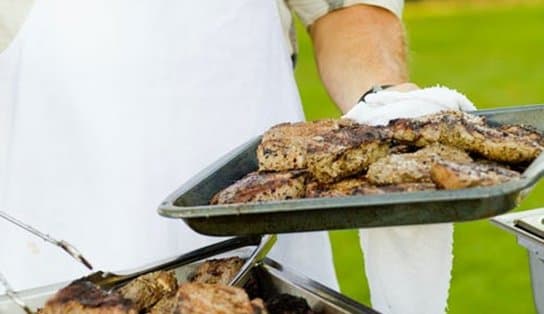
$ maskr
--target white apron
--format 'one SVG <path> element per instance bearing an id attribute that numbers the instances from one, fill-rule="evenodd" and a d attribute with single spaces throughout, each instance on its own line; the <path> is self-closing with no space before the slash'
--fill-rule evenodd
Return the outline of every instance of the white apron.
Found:
<path id="1" fill-rule="evenodd" d="M 303 119 L 302 112 L 282 34 L 275 1 L 235 0 L 180 1 L 172 0 L 38 0 L 14 42 L 0 56 L 0 208 L 46 232 L 75 244 L 98 269 L 113 270 L 128 269 L 199 247 L 220 239 L 201 236 L 188 229 L 182 222 L 161 218 L 156 212 L 157 205 L 172 191 L 198 171 L 231 149 L 276 123 Z M 85 269 L 58 249 L 0 220 L 0 268 L 17 290 L 75 278 L 85 274 Z M 282 236 L 272 255 L 312 277 L 337 289 L 327 234 L 323 232 Z"/>

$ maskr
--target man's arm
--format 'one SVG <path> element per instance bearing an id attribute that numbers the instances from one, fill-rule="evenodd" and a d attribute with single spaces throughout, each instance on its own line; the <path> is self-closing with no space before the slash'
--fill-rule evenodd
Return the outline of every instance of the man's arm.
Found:
<path id="1" fill-rule="evenodd" d="M 405 36 L 402 24 L 398 17 L 386 9 L 368 5 L 356 5 L 331 12 L 317 19 L 310 27 L 310 34 L 314 43 L 314 47 L 320 76 L 329 94 L 343 112 L 347 112 L 357 101 L 362 94 L 373 86 L 379 84 L 400 84 L 408 81 L 408 74 L 406 62 Z M 414 85 L 404 84 L 404 88 L 411 89 Z"/>

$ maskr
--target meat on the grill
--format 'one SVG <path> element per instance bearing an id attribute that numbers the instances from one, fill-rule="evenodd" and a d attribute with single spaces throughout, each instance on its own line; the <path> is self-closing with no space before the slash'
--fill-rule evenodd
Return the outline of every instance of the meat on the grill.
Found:
<path id="1" fill-rule="evenodd" d="M 242 203 L 277 200 L 282 200 L 300 198 L 304 196 L 304 192 L 306 172 L 301 170 L 297 170 L 286 172 L 253 172 L 247 175 L 230 186 L 219 192 L 211 199 L 211 204 L 221 204 Z"/>
<path id="2" fill-rule="evenodd" d="M 250 301 L 253 310 L 253 314 L 269 314 L 269 313 L 262 299 L 258 298 L 256 298 Z"/>
<path id="3" fill-rule="evenodd" d="M 488 186 L 503 183 L 520 177 L 520 173 L 495 164 L 489 163 L 476 163 L 462 164 L 449 161 L 438 161 L 431 167 L 431 177 L 434 183 L 438 186 L 445 189 L 459 189 L 480 186 Z"/>
<path id="4" fill-rule="evenodd" d="M 401 142 L 410 143 L 420 147 L 436 142 L 456 147 L 471 152 L 479 154 L 490 160 L 512 164 L 523 163 L 531 161 L 539 155 L 543 148 L 536 142 L 525 136 L 520 136 L 510 132 L 503 131 L 490 127 L 484 118 L 459 111 L 445 111 L 413 119 L 399 119 L 391 121 L 389 125 L 395 139 Z"/>
<path id="5" fill-rule="evenodd" d="M 140 311 L 147 311 L 160 300 L 165 297 L 174 293 L 177 289 L 177 281 L 174 272 L 159 271 L 143 275 L 131 281 L 119 289 L 118 291 L 124 298 L 132 300 L 139 312 Z"/>
<path id="6" fill-rule="evenodd" d="M 275 126 L 264 133 L 260 144 L 257 149 L 257 156 L 259 163 L 259 170 L 264 171 L 283 171 L 295 169 L 302 169 L 306 168 L 306 151 L 308 142 L 312 137 L 347 126 L 354 124 L 351 120 L 344 119 L 338 120 L 329 119 L 310 122 L 284 123 Z"/>
<path id="7" fill-rule="evenodd" d="M 378 160 L 369 166 L 367 173 L 367 177 L 370 182 L 377 185 L 384 185 L 405 183 L 418 182 L 431 182 L 430 172 L 431 166 L 435 161 L 442 160 L 453 161 L 461 163 L 467 163 L 473 161 L 465 151 L 457 148 L 436 143 L 434 143 L 413 153 L 397 154 L 389 155 Z"/>
<path id="8" fill-rule="evenodd" d="M 332 184 L 325 184 L 317 182 L 312 182 L 307 185 L 306 190 L 306 198 L 333 197 L 339 197 L 361 195 L 373 195 L 390 193 L 395 192 L 412 192 L 437 189 L 433 183 L 426 182 L 416 183 L 403 183 L 392 185 L 379 186 L 372 184 L 364 177 L 357 177 L 355 178 L 348 178 Z"/>
<path id="9" fill-rule="evenodd" d="M 330 183 L 355 174 L 367 169 L 369 165 L 378 159 L 385 156 L 389 153 L 390 142 L 389 141 L 389 133 L 387 129 L 380 127 L 374 127 L 366 125 L 353 125 L 328 132 L 314 137 L 308 142 L 306 159 L 308 169 L 314 178 L 323 183 Z"/>
<path id="10" fill-rule="evenodd" d="M 52 298 L 48 300 L 44 308 L 40 310 L 39 314 L 137 314 L 139 312 L 134 303 L 130 300 L 123 297 L 117 292 L 110 293 L 106 292 L 96 285 L 84 280 L 76 280 L 66 287 L 58 291 Z"/>
<path id="11" fill-rule="evenodd" d="M 164 297 L 160 300 L 153 306 L 149 312 L 149 314 L 174 314 L 177 306 L 178 300 L 176 294 L 175 294 L 168 296 Z"/>
<path id="12" fill-rule="evenodd" d="M 174 313 L 181 314 L 248 314 L 263 313 L 264 309 L 260 309 L 257 302 L 252 303 L 246 293 L 243 289 L 219 284 L 191 283 L 185 283 L 179 288 L 177 294 L 177 306 Z"/>
<path id="13" fill-rule="evenodd" d="M 298 297 L 288 294 L 278 294 L 266 301 L 266 307 L 269 313 L 270 314 L 314 314 L 314 313 L 304 298 Z"/>
<path id="14" fill-rule="evenodd" d="M 244 260 L 238 257 L 228 257 L 230 258 L 216 259 L 211 259 L 206 261 L 200 265 L 190 279 L 191 282 L 197 282 L 211 284 L 221 284 L 228 285 L 244 264 Z"/>

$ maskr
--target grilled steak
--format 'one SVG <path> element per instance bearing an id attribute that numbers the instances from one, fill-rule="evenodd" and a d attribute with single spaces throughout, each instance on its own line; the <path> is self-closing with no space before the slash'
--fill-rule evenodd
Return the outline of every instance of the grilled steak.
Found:
<path id="1" fill-rule="evenodd" d="M 259 170 L 264 171 L 281 171 L 306 168 L 306 150 L 308 141 L 315 136 L 350 125 L 354 124 L 353 121 L 344 119 L 338 120 L 329 119 L 310 122 L 288 123 L 279 124 L 273 127 L 264 134 L 261 142 L 257 149 L 257 156 L 259 163 Z"/>
<path id="2" fill-rule="evenodd" d="M 216 284 L 191 283 L 182 284 L 177 293 L 178 304 L 175 313 L 180 314 L 253 314 L 257 311 L 253 308 L 258 304 L 252 304 L 244 290 L 239 288 Z"/>
<path id="3" fill-rule="evenodd" d="M 190 279 L 191 282 L 195 282 L 211 284 L 223 284 L 227 285 L 231 281 L 241 268 L 244 264 L 244 260 L 238 257 L 229 257 L 231 258 L 218 259 L 214 259 L 208 260 L 200 265 Z"/>
<path id="4" fill-rule="evenodd" d="M 269 314 L 269 313 L 266 308 L 262 299 L 258 298 L 251 300 L 251 305 L 253 310 L 253 314 Z"/>
<path id="5" fill-rule="evenodd" d="M 73 282 L 66 287 L 60 290 L 47 302 L 45 306 L 40 312 L 42 314 L 137 314 L 138 310 L 130 299 L 123 298 L 119 293 L 109 293 L 101 289 L 96 285 L 84 280 L 79 280 Z"/>
<path id="6" fill-rule="evenodd" d="M 413 153 L 399 154 L 393 154 L 382 158 L 370 165 L 367 173 L 367 177 L 370 182 L 374 184 L 381 185 L 417 182 L 431 182 L 430 172 L 431 166 L 436 160 L 447 160 L 462 163 L 467 163 L 472 161 L 469 155 L 462 150 L 449 146 L 434 143 Z"/>
<path id="7" fill-rule="evenodd" d="M 438 161 L 431 167 L 431 177 L 434 183 L 441 188 L 450 189 L 459 189 L 478 186 L 487 186 L 499 184 L 519 177 L 521 175 L 517 172 L 494 164 L 484 163 L 479 163 L 461 164 L 449 161 Z"/>
<path id="8" fill-rule="evenodd" d="M 367 169 L 370 164 L 389 153 L 389 135 L 387 129 L 380 127 L 375 127 L 364 125 L 352 125 L 354 126 L 344 127 L 312 138 L 308 144 L 306 157 L 308 170 L 319 182 L 326 183 L 330 183 L 355 174 Z"/>
<path id="9" fill-rule="evenodd" d="M 525 125 L 504 125 L 499 128 L 500 131 L 506 132 L 523 139 L 529 141 L 533 141 L 538 143 L 539 145 L 544 146 L 544 135 L 540 131 L 533 127 Z"/>
<path id="10" fill-rule="evenodd" d="M 178 299 L 176 294 L 175 293 L 172 295 L 164 297 L 155 304 L 151 309 L 149 313 L 152 314 L 174 314 L 178 303 Z"/>
<path id="11" fill-rule="evenodd" d="M 414 119 L 399 119 L 391 121 L 389 125 L 395 139 L 402 142 L 411 143 L 418 146 L 423 146 L 436 142 L 455 147 L 479 154 L 491 160 L 514 164 L 528 162 L 536 158 L 542 150 L 542 146 L 527 137 L 495 129 L 488 126 L 484 118 L 457 111 L 444 111 L 439 113 L 425 116 Z"/>
<path id="12" fill-rule="evenodd" d="M 253 172 L 216 194 L 211 200 L 211 204 L 222 204 L 241 203 L 276 200 L 283 200 L 304 197 L 305 178 L 306 174 L 304 171 L 296 170 L 298 171 L 272 173 L 264 172 Z"/>
<path id="13" fill-rule="evenodd" d="M 240 312 L 221 311 L 221 309 L 217 309 L 216 312 L 208 312 L 211 308 L 201 305 L 208 303 L 213 306 L 213 302 L 218 301 L 208 295 L 203 297 L 197 293 L 206 293 L 206 291 L 202 291 L 202 289 L 197 289 L 187 293 L 193 293 L 197 294 L 195 298 L 180 300 L 181 295 L 179 293 L 162 299 L 151 309 L 150 314 L 164 314 L 187 313 L 233 313 L 238 313 Z M 263 301 L 259 298 L 250 301 L 246 296 L 252 311 L 246 313 L 259 314 L 267 314 Z M 233 291 L 229 291 L 221 297 L 223 302 L 231 302 L 231 299 L 235 302 L 239 302 L 234 296 L 232 299 L 229 294 L 240 293 L 244 291 L 235 287 Z M 216 285 L 208 285 L 203 289 L 208 289 L 211 294 L 216 293 L 212 290 L 220 289 L 217 287 L 226 287 L 228 286 Z M 193 304 L 185 304 L 182 313 L 178 308 L 180 302 L 189 302 Z M 187 294 L 183 294 L 182 296 L 187 296 Z"/>
<path id="14" fill-rule="evenodd" d="M 307 185 L 306 190 L 306 197 L 310 198 L 329 197 L 339 197 L 359 195 L 367 195 L 382 194 L 394 192 L 410 192 L 426 190 L 432 190 L 436 188 L 433 183 L 404 183 L 392 185 L 377 186 L 373 184 L 369 183 L 367 179 L 363 177 L 351 178 L 330 184 L 325 184 L 317 182 L 312 182 Z"/>
<path id="15" fill-rule="evenodd" d="M 132 300 L 138 311 L 144 311 L 149 309 L 163 297 L 173 294 L 177 289 L 177 281 L 173 272 L 158 271 L 138 277 L 119 289 L 118 291 L 124 298 Z"/>

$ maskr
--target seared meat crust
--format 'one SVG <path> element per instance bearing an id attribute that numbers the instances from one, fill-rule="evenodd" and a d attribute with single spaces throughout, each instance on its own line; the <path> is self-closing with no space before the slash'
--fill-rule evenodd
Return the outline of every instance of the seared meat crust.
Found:
<path id="1" fill-rule="evenodd" d="M 306 173 L 297 169 L 296 171 L 272 173 L 264 172 L 253 172 L 247 175 L 230 186 L 219 192 L 211 199 L 211 204 L 223 204 L 242 203 L 277 200 L 282 200 L 300 198 L 304 196 L 305 177 Z"/>
<path id="2" fill-rule="evenodd" d="M 174 314 L 177 306 L 178 300 L 176 295 L 174 292 L 174 294 L 164 297 L 155 304 L 151 309 L 149 313 L 152 314 Z"/>
<path id="3" fill-rule="evenodd" d="M 171 294 L 177 290 L 177 281 L 174 272 L 157 271 L 149 274 L 143 275 L 131 281 L 119 289 L 118 291 L 124 298 L 132 300 L 139 312 L 140 311 L 144 311 L 149 309 L 162 298 Z"/>
<path id="4" fill-rule="evenodd" d="M 325 184 L 317 182 L 312 182 L 307 185 L 306 190 L 306 198 L 333 197 L 339 197 L 361 195 L 369 195 L 382 194 L 396 192 L 410 192 L 437 189 L 433 183 L 403 183 L 392 185 L 379 186 L 372 184 L 364 177 L 359 177 L 357 178 L 353 178 L 345 179 L 335 183 L 329 184 Z"/>
<path id="5" fill-rule="evenodd" d="M 323 183 L 330 183 L 366 170 L 370 164 L 389 153 L 389 133 L 387 129 L 380 127 L 374 127 L 366 125 L 355 125 L 328 132 L 322 135 L 313 137 L 309 142 L 307 150 L 307 163 L 308 169 L 314 178 Z"/>
<path id="6" fill-rule="evenodd" d="M 238 257 L 229 257 L 231 258 L 215 259 L 211 259 L 206 261 L 199 266 L 193 275 L 190 279 L 191 282 L 195 282 L 211 284 L 222 284 L 227 285 L 231 281 L 241 268 L 244 264 L 244 260 Z"/>
<path id="7" fill-rule="evenodd" d="M 250 301 L 246 293 L 243 289 L 217 284 L 191 283 L 182 284 L 177 293 L 178 304 L 175 313 L 178 314 L 223 314 L 227 313 L 232 314 L 254 314 L 253 304 Z"/>
<path id="8" fill-rule="evenodd" d="M 494 164 L 486 163 L 477 163 L 461 164 L 449 161 L 438 161 L 431 167 L 431 177 L 434 183 L 438 186 L 445 189 L 459 189 L 480 186 L 488 186 L 503 183 L 520 177 L 520 173 Z"/>
<path id="9" fill-rule="evenodd" d="M 370 182 L 377 185 L 397 184 L 401 183 L 420 182 L 431 182 L 430 172 L 431 166 L 436 160 L 447 160 L 462 163 L 467 163 L 472 161 L 469 155 L 464 151 L 457 148 L 436 143 L 434 143 L 413 153 L 399 154 L 393 154 L 382 158 L 370 165 L 367 173 L 367 177 Z"/>
<path id="10" fill-rule="evenodd" d="M 519 125 L 504 125 L 498 128 L 501 131 L 506 132 L 511 134 L 517 137 L 522 138 L 527 141 L 533 141 L 537 143 L 542 146 L 544 146 L 544 135 L 540 131 L 535 128 L 531 126 L 521 124 Z"/>
<path id="11" fill-rule="evenodd" d="M 286 123 L 277 125 L 265 132 L 257 149 L 257 156 L 259 163 L 259 171 L 283 171 L 295 169 L 302 169 L 306 168 L 306 152 L 308 141 L 313 137 L 354 124 L 352 120 L 342 119 L 338 120 L 329 119 L 310 122 Z"/>
<path id="12" fill-rule="evenodd" d="M 528 162 L 536 158 L 542 150 L 542 146 L 533 140 L 489 127 L 484 118 L 472 115 L 459 111 L 444 111 L 436 114 L 429 115 L 414 119 L 399 119 L 391 121 L 389 125 L 395 139 L 402 142 L 411 143 L 418 146 L 423 146 L 436 142 L 455 147 L 479 154 L 491 160 L 514 164 Z"/>
<path id="13" fill-rule="evenodd" d="M 96 285 L 84 280 L 76 280 L 66 287 L 58 291 L 52 298 L 48 300 L 44 308 L 39 312 L 42 314 L 137 314 L 138 310 L 130 299 L 123 298 L 119 293 L 109 293 L 101 289 Z"/>

